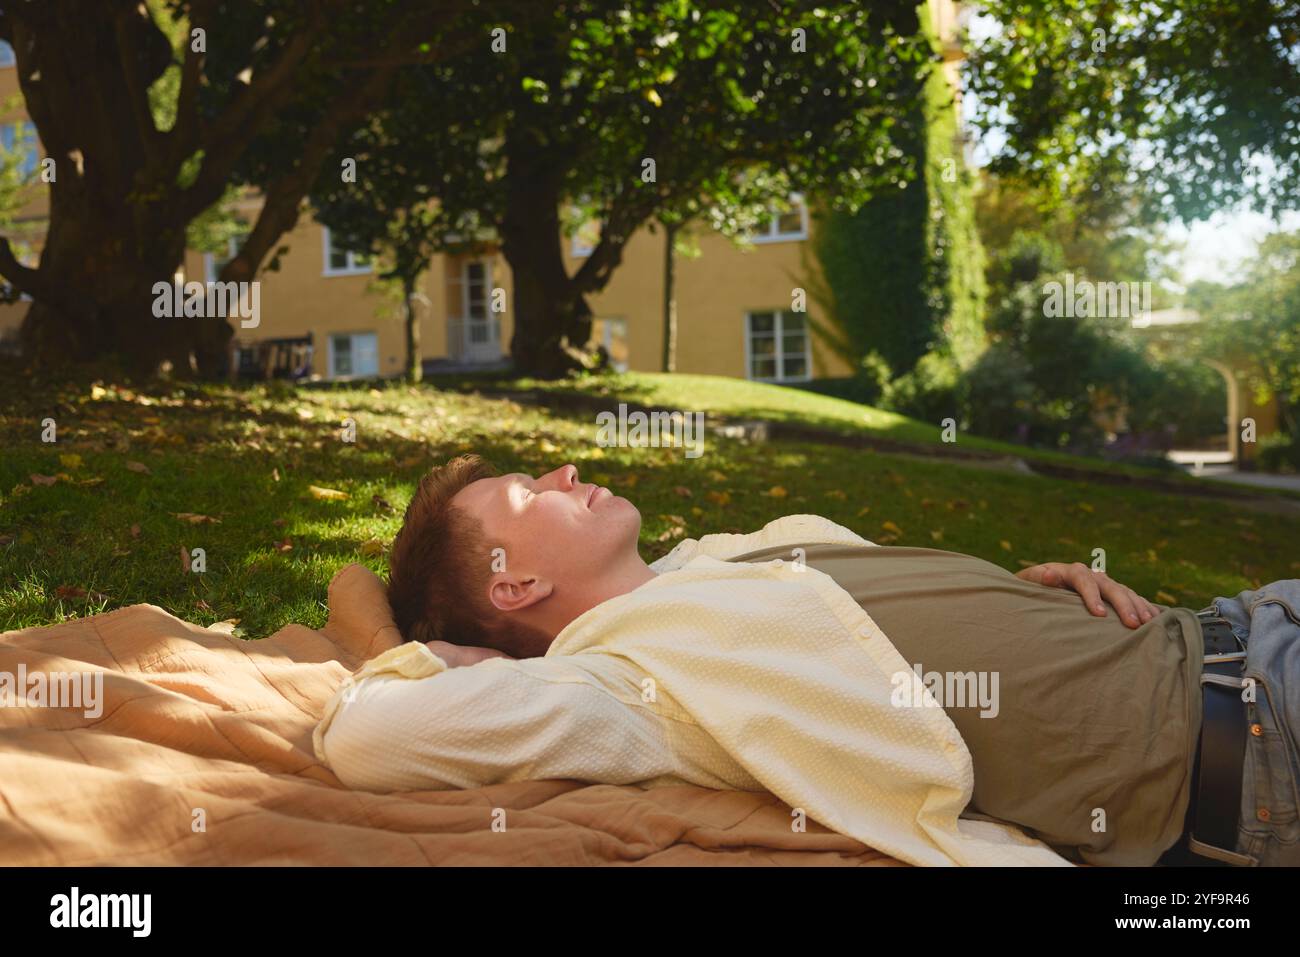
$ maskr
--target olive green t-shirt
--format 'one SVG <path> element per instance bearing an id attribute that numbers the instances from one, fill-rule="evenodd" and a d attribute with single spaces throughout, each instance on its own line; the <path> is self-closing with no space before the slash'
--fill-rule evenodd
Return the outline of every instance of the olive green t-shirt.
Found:
<path id="1" fill-rule="evenodd" d="M 1069 858 L 1091 864 L 1150 866 L 1180 837 L 1190 794 L 1191 769 L 1201 724 L 1202 637 L 1194 611 L 1171 607 L 1137 629 L 1126 628 L 1109 605 L 1104 619 L 1089 613 L 1077 592 L 1025 582 L 999 566 L 967 555 L 925 548 L 810 545 L 804 547 L 807 565 L 829 575 L 864 608 L 943 706 L 973 755 L 974 789 L 968 811 L 1019 825 Z M 789 547 L 750 553 L 733 560 L 758 561 L 792 557 Z"/>

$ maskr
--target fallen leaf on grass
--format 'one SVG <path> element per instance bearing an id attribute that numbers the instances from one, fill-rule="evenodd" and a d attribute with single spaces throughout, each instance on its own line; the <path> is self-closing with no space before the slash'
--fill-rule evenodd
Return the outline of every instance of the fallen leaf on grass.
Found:
<path id="1" fill-rule="evenodd" d="M 240 619 L 236 618 L 232 618 L 214 623 L 208 626 L 209 630 L 216 631 L 224 634 L 231 635 L 236 631 L 236 626 L 239 626 Z"/>
<path id="2" fill-rule="evenodd" d="M 1010 542 L 1006 540 L 1001 540 L 999 544 L 1001 548 L 1007 551 L 1012 551 L 1012 546 Z"/>
<path id="3" fill-rule="evenodd" d="M 372 538 L 361 544 L 359 550 L 362 555 L 369 556 L 379 556 L 384 554 L 387 548 L 383 540 L 378 538 Z"/>
<path id="4" fill-rule="evenodd" d="M 902 535 L 902 529 L 897 524 L 889 520 L 885 520 L 881 525 L 882 529 L 895 535 Z"/>
<path id="5" fill-rule="evenodd" d="M 278 551 L 284 553 L 293 550 L 293 545 L 290 538 L 286 537 L 281 541 L 274 543 L 273 547 Z"/>
<path id="6" fill-rule="evenodd" d="M 130 471 L 141 474 L 151 474 L 151 469 L 145 464 L 135 461 L 127 461 L 124 467 Z"/>
<path id="7" fill-rule="evenodd" d="M 129 530 L 132 538 L 137 539 L 140 537 L 141 532 L 141 528 L 139 524 L 132 524 Z"/>
<path id="8" fill-rule="evenodd" d="M 1178 605 L 1178 597 L 1163 590 L 1158 590 L 1155 595 L 1156 600 L 1162 604 L 1169 605 Z"/>
<path id="9" fill-rule="evenodd" d="M 683 486 L 676 486 L 674 489 L 675 494 L 684 498 L 689 498 L 693 496 L 693 494 L 690 488 Z"/>
<path id="10" fill-rule="evenodd" d="M 372 502 L 381 512 L 390 513 L 394 511 L 394 506 L 386 500 L 377 494 L 372 495 Z"/>
<path id="11" fill-rule="evenodd" d="M 68 453 L 59 455 L 59 462 L 66 468 L 75 470 L 82 466 L 82 460 L 79 454 Z"/>
<path id="12" fill-rule="evenodd" d="M 56 588 L 56 596 L 61 599 L 78 599 L 87 597 L 87 592 L 83 589 L 76 586 L 61 585 Z"/>
<path id="13" fill-rule="evenodd" d="M 34 485 L 49 486 L 56 484 L 59 479 L 57 476 L 50 476 L 33 473 L 29 477 Z"/>
<path id="14" fill-rule="evenodd" d="M 786 489 L 780 485 L 776 485 L 771 488 L 762 494 L 768 497 L 777 498 L 783 498 L 787 497 L 788 493 Z"/>
<path id="15" fill-rule="evenodd" d="M 321 500 L 346 500 L 349 495 L 345 492 L 334 489 L 311 485 L 308 487 L 311 495 L 315 498 Z"/>
<path id="16" fill-rule="evenodd" d="M 180 555 L 183 571 L 189 573 L 191 569 L 191 561 L 190 554 L 187 548 L 182 544 L 180 547 Z"/>
<path id="17" fill-rule="evenodd" d="M 206 515 L 197 513 L 181 512 L 183 513 L 174 513 L 176 518 L 194 525 L 201 524 L 219 524 L 221 519 Z"/>
<path id="18" fill-rule="evenodd" d="M 709 500 L 720 506 L 724 506 L 730 503 L 731 497 L 729 492 L 725 491 L 710 491 L 705 495 Z"/>

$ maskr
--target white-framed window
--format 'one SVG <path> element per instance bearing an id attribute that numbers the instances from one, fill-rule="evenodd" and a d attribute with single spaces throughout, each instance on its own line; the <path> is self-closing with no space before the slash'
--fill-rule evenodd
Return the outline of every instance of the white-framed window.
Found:
<path id="1" fill-rule="evenodd" d="M 0 41 L 0 68 L 12 67 L 16 66 L 16 56 L 12 47 L 8 42 Z"/>
<path id="2" fill-rule="evenodd" d="M 761 222 L 755 231 L 747 237 L 749 241 L 756 244 L 797 241 L 808 239 L 808 209 L 801 194 L 792 194 L 790 198 L 791 208 L 784 213 L 772 208 L 769 216 Z"/>
<path id="3" fill-rule="evenodd" d="M 811 355 L 809 344 L 808 326 L 805 314 L 786 310 L 750 311 L 746 316 L 745 362 L 747 378 L 754 381 L 773 382 L 802 382 L 811 380 Z"/>
<path id="4" fill-rule="evenodd" d="M 0 144 L 6 153 L 18 153 L 20 157 L 18 169 L 24 179 L 34 174 L 39 159 L 34 125 L 28 121 L 0 124 Z"/>
<path id="5" fill-rule="evenodd" d="M 217 281 L 221 271 L 229 261 L 236 256 L 242 243 L 244 236 L 229 236 L 225 253 L 220 259 L 213 253 L 204 253 L 204 269 L 206 282 L 212 283 Z"/>
<path id="6" fill-rule="evenodd" d="M 335 276 L 369 274 L 372 270 L 369 254 L 353 252 L 342 248 L 334 242 L 331 231 L 328 227 L 322 226 L 323 244 L 324 276 Z"/>
<path id="7" fill-rule="evenodd" d="M 360 378 L 377 376 L 379 370 L 377 334 L 372 332 L 342 333 L 330 334 L 328 338 L 328 370 L 331 378 Z"/>

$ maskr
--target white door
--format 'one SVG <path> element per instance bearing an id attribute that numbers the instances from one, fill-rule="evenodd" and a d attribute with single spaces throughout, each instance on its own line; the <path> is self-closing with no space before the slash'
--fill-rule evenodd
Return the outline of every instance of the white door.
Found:
<path id="1" fill-rule="evenodd" d="M 490 310 L 490 271 L 485 261 L 466 262 L 463 268 L 463 357 L 466 362 L 477 362 L 492 361 L 500 358 L 499 327 L 496 318 Z"/>

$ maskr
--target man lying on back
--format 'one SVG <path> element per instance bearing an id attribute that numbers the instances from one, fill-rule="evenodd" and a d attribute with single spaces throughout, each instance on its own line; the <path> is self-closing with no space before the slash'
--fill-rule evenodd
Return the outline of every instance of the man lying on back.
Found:
<path id="1" fill-rule="evenodd" d="M 1281 582 L 1197 612 L 1156 606 L 1085 565 L 1041 564 L 1014 574 L 982 560 L 940 550 L 877 546 L 817 515 L 788 515 L 749 535 L 719 534 L 686 541 L 651 565 L 637 553 L 641 517 L 630 501 L 581 479 L 571 464 L 539 476 L 499 475 L 476 456 L 464 456 L 422 479 L 391 551 L 389 600 L 406 644 L 373 659 L 343 684 L 315 733 L 316 752 L 349 787 L 380 791 L 477 787 L 504 781 L 557 778 L 646 787 L 674 784 L 771 792 L 827 827 L 914 864 L 1151 864 L 1188 837 L 1202 726 L 1202 678 L 1210 617 L 1228 619 L 1227 639 L 1245 646 L 1255 612 L 1268 610 L 1260 663 L 1278 672 L 1279 648 L 1300 646 L 1275 611 L 1280 601 L 1300 609 L 1300 582 Z M 1236 863 L 1295 863 L 1295 840 L 1264 823 L 1223 818 L 1221 851 Z M 1242 802 L 1286 800 L 1216 770 L 1215 794 L 1238 787 Z M 1243 740 L 1246 714 L 1272 728 L 1289 719 L 1253 702 L 1240 705 Z M 1237 689 L 1252 663 L 1241 651 L 1232 659 Z"/>

